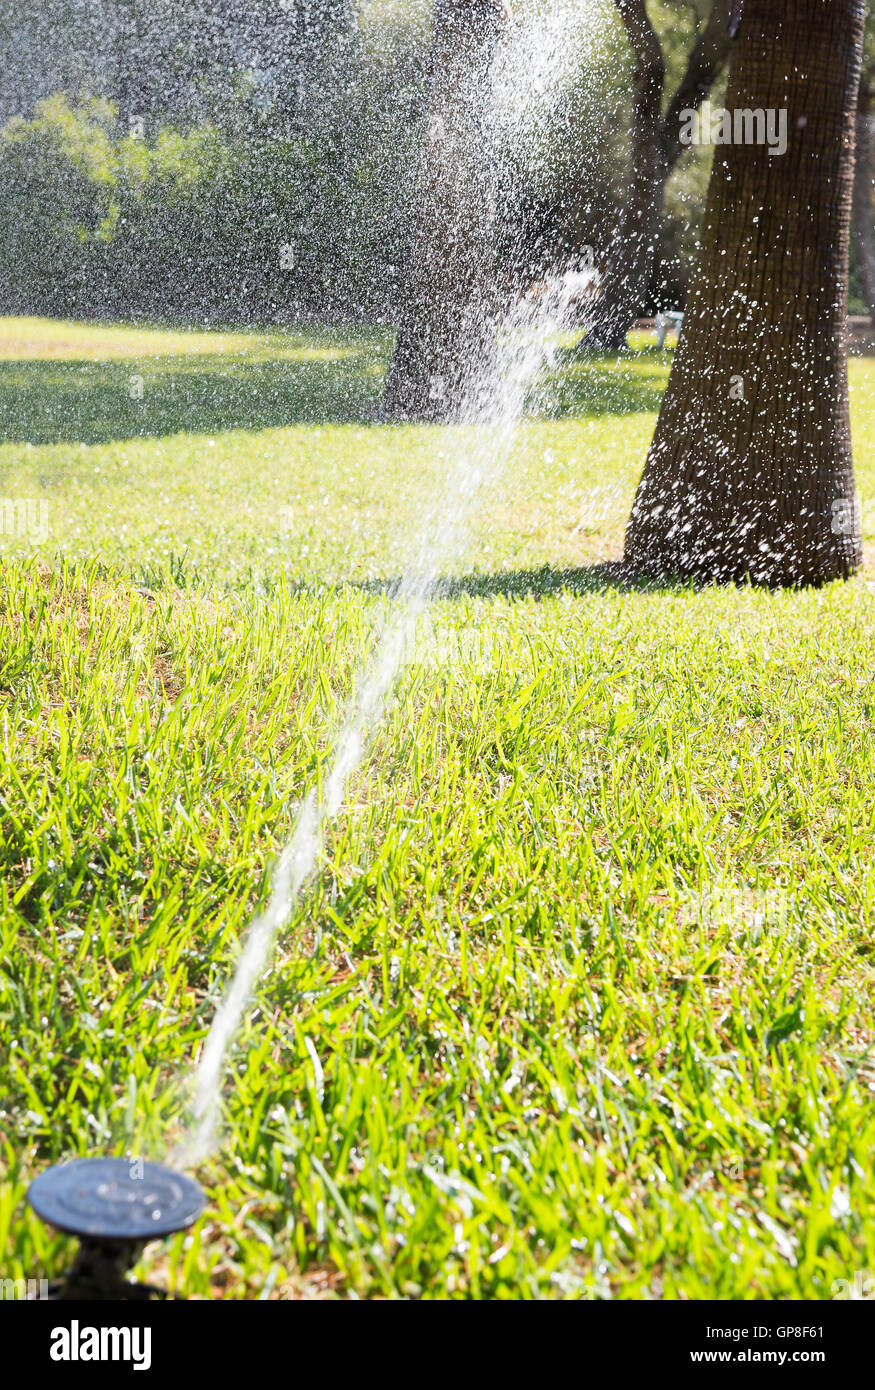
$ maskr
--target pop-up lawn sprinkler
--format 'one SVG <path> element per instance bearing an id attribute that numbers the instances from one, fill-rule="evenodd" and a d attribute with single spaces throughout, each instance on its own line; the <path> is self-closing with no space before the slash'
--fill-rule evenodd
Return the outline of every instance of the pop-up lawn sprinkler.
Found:
<path id="1" fill-rule="evenodd" d="M 201 1213 L 206 1198 L 197 1182 L 175 1171 L 153 1163 L 127 1158 L 78 1159 L 49 1169 L 33 1181 L 26 1197 L 39 1218 L 62 1232 L 79 1237 L 80 1248 L 66 1279 L 50 1287 L 49 1297 L 61 1300 L 143 1300 L 167 1297 L 163 1290 L 129 1281 L 124 1273 L 136 1260 L 145 1243 L 189 1227 Z"/>

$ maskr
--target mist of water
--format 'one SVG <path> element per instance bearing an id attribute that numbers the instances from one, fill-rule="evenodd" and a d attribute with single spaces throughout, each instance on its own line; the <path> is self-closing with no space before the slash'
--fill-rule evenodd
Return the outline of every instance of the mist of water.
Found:
<path id="1" fill-rule="evenodd" d="M 441 487 L 422 501 L 423 525 L 408 550 L 408 560 L 391 609 L 377 635 L 373 651 L 357 681 L 333 747 L 329 774 L 320 795 L 312 789 L 304 800 L 293 836 L 277 860 L 267 905 L 251 923 L 236 969 L 210 1028 L 193 1081 L 192 1123 L 173 1160 L 183 1166 L 202 1160 L 218 1142 L 222 1082 L 229 1049 L 271 955 L 278 932 L 287 923 L 319 859 L 325 828 L 342 808 L 349 784 L 367 755 L 374 733 L 392 701 L 400 672 L 416 646 L 418 620 L 441 587 L 441 579 L 460 562 L 470 541 L 480 495 L 497 483 L 511 448 L 531 384 L 549 361 L 556 336 L 565 325 L 582 283 L 577 270 L 557 275 L 534 294 L 524 295 L 504 311 L 497 326 L 498 358 L 488 378 L 469 381 L 458 425 L 446 429 L 442 443 L 447 466 Z M 570 0 L 562 0 L 563 24 L 544 22 L 543 12 L 534 11 L 530 23 L 517 19 L 494 66 L 492 81 L 500 89 L 506 122 L 516 109 L 522 122 L 528 73 L 548 73 L 557 81 L 562 71 L 562 55 L 570 51 L 567 28 L 570 15 L 592 19 L 598 0 L 582 0 L 571 9 Z M 514 86 L 518 96 L 516 107 L 507 97 Z"/>

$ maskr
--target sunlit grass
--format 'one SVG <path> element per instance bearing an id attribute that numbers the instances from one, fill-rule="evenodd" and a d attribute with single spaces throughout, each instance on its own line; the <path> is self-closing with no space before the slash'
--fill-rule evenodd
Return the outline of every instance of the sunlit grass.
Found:
<path id="1" fill-rule="evenodd" d="M 375 748 L 330 834 L 322 866 L 264 981 L 227 1080 L 225 1144 L 201 1172 L 210 1208 L 193 1235 L 148 1248 L 144 1269 L 195 1296 L 766 1297 L 830 1298 L 833 1280 L 875 1268 L 872 986 L 875 915 L 875 576 L 802 594 L 615 589 L 594 564 L 615 557 L 670 354 L 564 367 L 520 432 L 504 485 L 486 500 L 475 549 L 436 617 L 459 659 L 405 672 Z M 321 408 L 310 422 L 303 382 L 289 425 L 272 419 L 270 402 L 246 430 L 223 367 L 247 358 L 210 340 L 195 406 L 211 428 L 163 433 L 131 431 L 124 390 L 112 413 L 112 344 L 89 376 L 58 362 L 68 410 L 53 401 L 31 323 L 26 356 L 7 365 L 28 387 L 3 424 L 1 495 L 49 502 L 46 543 L 6 534 L 0 577 L 0 1139 L 6 1172 L 0 1202 L 4 1278 L 64 1269 L 70 1250 L 24 1209 L 26 1181 L 49 1162 L 80 1153 L 163 1151 L 178 1136 L 174 1105 L 302 793 L 325 773 L 332 733 L 386 602 L 372 582 L 396 575 L 453 433 L 372 422 L 386 338 L 368 335 L 318 365 Z M 868 538 L 875 491 L 874 364 L 852 362 L 855 435 Z M 136 332 L 167 397 L 148 419 L 157 430 L 184 378 L 176 335 L 87 327 L 84 336 Z M 320 352 L 344 348 L 341 333 L 313 335 Z"/>
<path id="2" fill-rule="evenodd" d="M 373 333 L 344 326 L 342 342 L 336 332 L 312 326 L 303 331 L 294 329 L 198 330 L 194 327 L 80 322 L 35 318 L 0 317 L 0 361 L 44 360 L 101 362 L 134 358 L 180 357 L 190 355 L 245 355 L 248 360 L 334 360 L 357 352 L 356 338 L 368 341 L 376 337 Z"/>

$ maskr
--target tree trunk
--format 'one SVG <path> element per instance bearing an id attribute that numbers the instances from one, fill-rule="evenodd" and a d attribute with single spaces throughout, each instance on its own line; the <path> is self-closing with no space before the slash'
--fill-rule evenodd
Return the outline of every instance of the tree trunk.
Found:
<path id="1" fill-rule="evenodd" d="M 873 178 L 875 174 L 872 138 L 872 95 L 871 76 L 867 71 L 861 84 L 857 112 L 856 137 L 856 166 L 854 186 L 853 218 L 856 254 L 863 295 L 875 330 L 875 229 L 873 225 Z"/>
<path id="2" fill-rule="evenodd" d="M 746 0 L 733 61 L 727 105 L 732 112 L 786 110 L 788 151 L 771 154 L 767 143 L 734 143 L 716 149 L 701 244 L 681 341 L 627 530 L 625 559 L 630 568 L 656 576 L 779 585 L 815 584 L 850 575 L 861 563 L 860 521 L 854 486 L 846 365 L 848 250 L 854 163 L 853 148 L 865 0 Z"/>
<path id="3" fill-rule="evenodd" d="M 665 79 L 665 61 L 660 42 L 650 23 L 643 0 L 616 0 L 636 56 L 629 176 L 621 218 L 609 252 L 600 295 L 591 318 L 583 349 L 617 351 L 625 347 L 627 330 L 652 274 L 656 239 L 667 176 L 667 159 L 661 136 L 662 104 Z"/>
<path id="4" fill-rule="evenodd" d="M 422 179 L 396 347 L 386 383 L 384 412 L 387 419 L 456 420 L 471 409 L 471 393 L 479 374 L 488 371 L 494 355 L 495 274 L 494 251 L 495 187 L 491 110 L 491 64 L 506 9 L 502 0 L 436 0 L 427 142 L 422 159 Z"/>
<path id="5" fill-rule="evenodd" d="M 680 137 L 682 112 L 697 109 L 709 93 L 726 60 L 732 44 L 733 0 L 713 0 L 708 21 L 690 55 L 684 77 L 663 118 L 662 109 L 665 79 L 665 62 L 661 44 L 648 18 L 645 0 L 615 0 L 636 58 L 629 175 L 619 224 L 611 245 L 602 278 L 602 290 L 581 349 L 582 354 L 593 349 L 618 351 L 625 347 L 627 331 L 645 299 L 654 268 L 668 179 L 684 149 Z"/>

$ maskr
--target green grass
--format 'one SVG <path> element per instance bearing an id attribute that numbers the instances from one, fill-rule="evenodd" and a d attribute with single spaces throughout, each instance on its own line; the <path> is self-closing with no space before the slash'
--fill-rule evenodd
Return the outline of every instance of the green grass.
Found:
<path id="1" fill-rule="evenodd" d="M 227 1075 L 223 1148 L 199 1170 L 210 1204 L 193 1234 L 148 1247 L 140 1272 L 194 1296 L 831 1298 L 833 1281 L 875 1269 L 873 938 L 875 931 L 875 572 L 819 592 L 626 590 L 609 579 L 670 359 L 646 352 L 557 372 L 519 433 L 505 483 L 486 500 L 471 555 L 435 618 L 458 661 L 408 671 L 258 996 Z M 0 497 L 48 501 L 46 541 L 6 533 L 0 570 L 0 1246 L 3 1278 L 62 1271 L 71 1246 L 39 1223 L 22 1203 L 28 1180 L 48 1163 L 80 1153 L 164 1154 L 179 1138 L 179 1097 L 300 796 L 327 768 L 332 734 L 386 604 L 381 582 L 395 577 L 454 432 L 374 423 L 387 339 L 368 333 L 200 334 L 6 320 L 0 327 Z M 855 438 L 867 540 L 875 540 L 875 362 L 851 363 Z M 145 379 L 141 402 L 126 394 L 134 372 Z"/>

